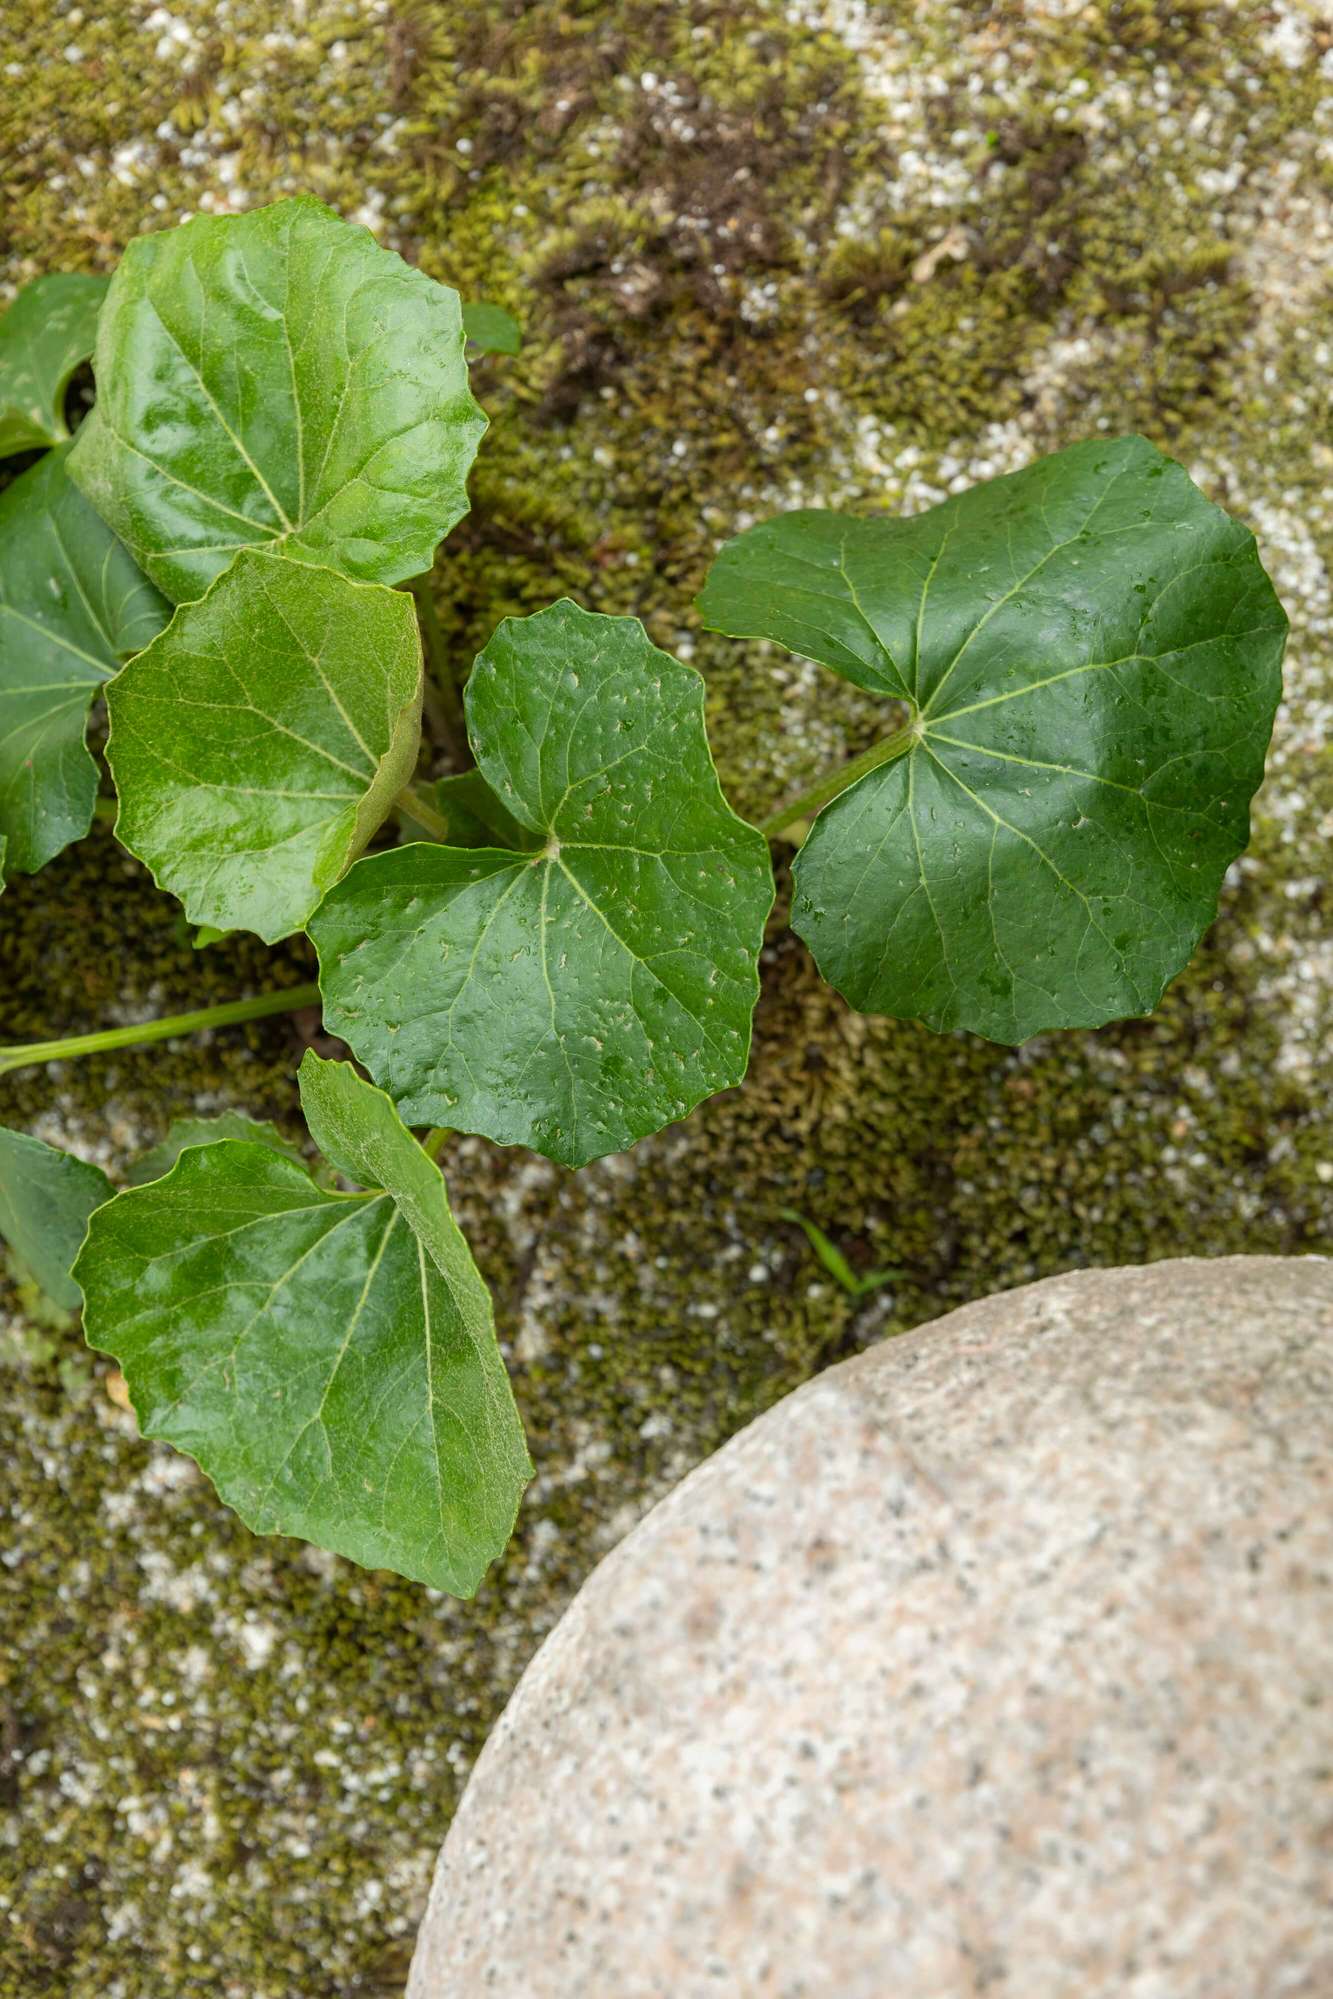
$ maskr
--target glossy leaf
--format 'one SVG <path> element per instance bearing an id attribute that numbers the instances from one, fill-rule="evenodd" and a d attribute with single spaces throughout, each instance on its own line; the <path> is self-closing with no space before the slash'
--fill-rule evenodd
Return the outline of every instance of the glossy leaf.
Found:
<path id="1" fill-rule="evenodd" d="M 139 1156 L 126 1177 L 129 1186 L 140 1186 L 164 1177 L 187 1148 L 233 1139 L 264 1145 L 299 1164 L 304 1163 L 300 1149 L 285 1138 L 272 1123 L 253 1119 L 239 1112 L 224 1112 L 211 1117 L 190 1116 L 172 1120 L 165 1138 Z"/>
<path id="2" fill-rule="evenodd" d="M 1152 1009 L 1211 921 L 1226 867 L 1244 847 L 1278 696 L 1286 622 L 1248 530 L 1201 496 L 1183 470 L 1140 437 L 1082 444 L 904 520 L 797 512 L 750 530 L 722 549 L 699 604 L 706 623 L 733 635 L 772 638 L 906 708 L 915 725 L 906 753 L 870 772 L 823 809 L 796 861 L 792 920 L 826 976 L 856 1007 L 1017 1043 L 1048 1027 L 1090 1026 Z"/>
<path id="3" fill-rule="evenodd" d="M 0 1126 L 0 1236 L 14 1250 L 45 1293 L 63 1310 L 78 1310 L 82 1298 L 71 1272 L 92 1212 L 112 1197 L 113 1188 L 101 1169 L 29 1135 Z"/>
<path id="4" fill-rule="evenodd" d="M 88 1341 L 118 1359 L 143 1431 L 190 1453 L 253 1532 L 293 1534 L 370 1567 L 385 1567 L 455 1594 L 470 1595 L 508 1539 L 530 1465 L 494 1328 L 489 1295 L 449 1210 L 442 1176 L 401 1124 L 388 1101 L 349 1067 L 307 1054 L 301 1068 L 302 1103 L 314 1138 L 335 1165 L 373 1191 L 333 1194 L 269 1145 L 229 1140 L 184 1151 L 166 1177 L 123 1193 L 97 1215 L 78 1263 Z"/>
<path id="5" fill-rule="evenodd" d="M 467 340 L 481 353 L 495 353 L 515 357 L 521 350 L 522 340 L 519 322 L 503 308 L 485 301 L 466 302 L 462 308 L 462 319 Z"/>
<path id="6" fill-rule="evenodd" d="M 302 196 L 242 215 L 200 218 L 131 243 L 115 275 L 101 319 L 95 362 L 99 400 L 76 440 L 72 475 L 163 591 L 178 602 L 198 598 L 240 547 L 261 543 L 364 580 L 394 583 L 429 568 L 436 545 L 467 509 L 465 482 L 486 420 L 470 395 L 458 294 L 431 280 L 310 197 Z"/>
<path id="7" fill-rule="evenodd" d="M 99 310 L 109 283 L 105 278 L 82 274 L 49 274 L 24 287 L 0 320 L 0 457 L 46 447 L 70 437 L 64 411 L 66 392 L 74 372 L 93 352 Z"/>
<path id="8" fill-rule="evenodd" d="M 539 850 L 411 845 L 365 859 L 332 891 L 309 927 L 320 954 L 326 1028 L 347 1040 L 414 1123 L 443 1124 L 530 1146 L 570 1166 L 625 1147 L 743 1077 L 758 986 L 757 958 L 774 889 L 765 841 L 727 807 L 708 751 L 701 677 L 652 646 L 637 620 L 591 615 L 566 600 L 526 619 L 506 620 L 478 659 L 465 691 L 469 731 L 482 776 Z"/>
<path id="9" fill-rule="evenodd" d="M 124 658 L 151 642 L 171 610 L 66 475 L 67 446 L 48 453 L 0 494 L 0 828 L 8 839 L 11 869 L 34 872 L 90 828 L 99 775 L 83 738 L 90 701 Z"/>
<path id="10" fill-rule="evenodd" d="M 180 896 L 193 923 L 253 930 L 270 942 L 296 931 L 385 817 L 415 765 L 420 735 L 421 647 L 410 596 L 264 552 L 247 549 L 198 604 L 182 606 L 160 638 L 121 673 L 107 693 L 111 726 L 107 757 L 121 798 L 117 837 L 151 868 L 159 885 Z"/>

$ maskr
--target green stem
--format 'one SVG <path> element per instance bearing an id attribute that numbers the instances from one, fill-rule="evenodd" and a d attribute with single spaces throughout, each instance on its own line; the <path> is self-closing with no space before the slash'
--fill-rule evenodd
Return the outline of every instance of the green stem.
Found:
<path id="1" fill-rule="evenodd" d="M 855 758 L 831 772 L 806 791 L 789 801 L 758 823 L 760 831 L 770 840 L 780 836 L 783 829 L 798 820 L 809 818 L 865 775 L 905 753 L 920 737 L 915 723 L 907 723 Z"/>
<path id="2" fill-rule="evenodd" d="M 450 1134 L 450 1128 L 433 1127 L 429 1130 L 424 1138 L 419 1141 L 427 1157 L 433 1161 L 437 1160 Z"/>
<path id="3" fill-rule="evenodd" d="M 424 654 L 430 678 L 426 705 L 431 719 L 444 738 L 444 745 L 460 769 L 470 767 L 472 760 L 468 740 L 461 688 L 437 613 L 432 590 L 432 579 L 429 573 L 412 580 L 409 586 L 415 602 L 422 636 Z"/>
<path id="4" fill-rule="evenodd" d="M 409 818 L 438 841 L 448 843 L 449 829 L 447 821 L 422 795 L 414 785 L 408 784 L 398 796 L 395 802 L 397 811 Z"/>
<path id="5" fill-rule="evenodd" d="M 319 986 L 307 984 L 129 1026 L 57 1040 L 0 1046 L 0 1075 L 21 1067 L 147 1044 L 206 1029 L 229 1026 L 320 1003 Z M 909 723 L 828 775 L 760 822 L 760 829 L 768 839 L 779 838 L 784 827 L 811 816 L 863 776 L 907 751 L 918 738 L 917 726 Z M 410 784 L 396 798 L 397 809 L 437 840 L 448 841 L 448 821 Z M 436 1128 L 427 1135 L 424 1146 L 434 1158 L 448 1133 Z M 431 606 L 429 617 L 437 636 L 440 631 Z"/>
<path id="6" fill-rule="evenodd" d="M 55 1040 L 0 1047 L 0 1075 L 16 1068 L 150 1043 L 211 1028 L 224 1027 L 320 1003 L 319 987 L 312 983 L 133 1025 Z"/>

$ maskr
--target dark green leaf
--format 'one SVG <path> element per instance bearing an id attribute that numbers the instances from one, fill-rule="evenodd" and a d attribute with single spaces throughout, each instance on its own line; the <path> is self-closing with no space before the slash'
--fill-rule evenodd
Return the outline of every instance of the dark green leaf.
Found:
<path id="1" fill-rule="evenodd" d="M 112 1197 L 113 1188 L 101 1169 L 26 1134 L 0 1127 L 0 1236 L 10 1245 L 49 1297 L 64 1310 L 77 1310 L 82 1299 L 71 1271 L 92 1212 Z"/>
<path id="2" fill-rule="evenodd" d="M 481 352 L 516 356 L 521 350 L 521 332 L 518 321 L 503 308 L 487 302 L 476 301 L 465 303 L 462 308 L 462 320 L 467 339 Z"/>
<path id="3" fill-rule="evenodd" d="M 118 1359 L 143 1431 L 189 1452 L 254 1532 L 294 1534 L 370 1567 L 385 1567 L 456 1594 L 470 1595 L 507 1540 L 531 1466 L 496 1338 L 489 1295 L 448 1207 L 443 1180 L 383 1097 L 349 1067 L 306 1054 L 301 1071 L 302 1104 L 315 1140 L 338 1167 L 376 1192 L 329 1193 L 271 1146 L 229 1140 L 184 1151 L 166 1178 L 121 1194 L 97 1215 L 78 1263 L 88 1341 Z"/>
<path id="4" fill-rule="evenodd" d="M 508 811 L 478 771 L 474 769 L 461 774 L 448 776 L 437 781 L 430 794 L 432 804 L 448 825 L 447 844 L 458 847 L 500 847 L 520 851 L 534 851 L 543 844 L 542 836 L 526 828 Z"/>
<path id="5" fill-rule="evenodd" d="M 245 550 L 199 603 L 180 607 L 167 630 L 120 674 L 107 692 L 111 728 L 107 756 L 121 798 L 117 835 L 184 904 L 190 921 L 223 930 L 247 927 L 271 942 L 296 930 L 386 816 L 415 764 L 420 739 L 421 653 L 412 600 L 405 594 L 256 550 Z"/>
<path id="6" fill-rule="evenodd" d="M 131 243 L 114 278 L 100 322 L 96 356 L 98 402 L 76 439 L 72 475 L 163 591 L 178 602 L 198 598 L 241 546 L 259 543 L 371 582 L 394 583 L 429 568 L 438 542 L 467 509 L 465 482 L 486 420 L 470 395 L 457 293 L 432 281 L 310 197 L 302 196 L 242 215 L 200 218 Z"/>
<path id="7" fill-rule="evenodd" d="M 45 447 L 69 438 L 64 411 L 66 390 L 76 369 L 92 355 L 99 311 L 109 283 L 105 278 L 81 274 L 49 274 L 25 286 L 0 320 L 0 457 Z"/>
<path id="8" fill-rule="evenodd" d="M 445 1125 L 527 1145 L 571 1166 L 627 1146 L 744 1076 L 757 986 L 757 958 L 774 887 L 765 842 L 727 807 L 708 751 L 701 677 L 652 646 L 637 620 L 591 615 L 565 600 L 529 618 L 505 621 L 478 660 L 465 689 L 469 731 L 483 777 L 539 850 L 411 845 L 365 859 L 331 892 L 309 928 L 319 950 L 327 1028 L 348 1041 L 414 1123 Z"/>
<path id="9" fill-rule="evenodd" d="M 97 768 L 84 743 L 89 702 L 125 656 L 150 643 L 171 611 L 65 474 L 68 446 L 49 452 L 0 495 L 0 824 L 9 842 L 10 867 L 34 872 L 89 829 L 97 791 Z"/>
<path id="10" fill-rule="evenodd" d="M 822 810 L 796 862 L 793 920 L 827 978 L 857 1007 L 1017 1043 L 1048 1027 L 1087 1026 L 1151 1010 L 1212 919 L 1225 869 L 1248 841 L 1248 803 L 1260 780 L 1278 695 L 1286 622 L 1248 530 L 1203 498 L 1180 466 L 1135 437 L 1080 445 L 904 521 L 798 512 L 750 530 L 722 549 L 699 604 L 706 623 L 732 635 L 771 638 L 906 706 L 915 726 L 908 751 L 862 778 Z"/>
<path id="11" fill-rule="evenodd" d="M 265 1145 L 298 1163 L 302 1163 L 302 1155 L 298 1147 L 291 1143 L 270 1122 L 253 1120 L 239 1112 L 226 1112 L 210 1117 L 185 1117 L 172 1120 L 165 1139 L 139 1156 L 127 1176 L 129 1186 L 140 1186 L 164 1177 L 185 1149 L 231 1139 Z"/>

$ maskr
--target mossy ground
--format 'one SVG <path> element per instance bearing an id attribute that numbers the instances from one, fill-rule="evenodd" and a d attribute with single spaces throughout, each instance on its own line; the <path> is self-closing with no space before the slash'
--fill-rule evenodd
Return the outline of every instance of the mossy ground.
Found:
<path id="1" fill-rule="evenodd" d="M 474 509 L 438 562 L 440 616 L 463 659 L 504 615 L 569 591 L 597 609 L 634 612 L 708 674 L 715 754 L 739 808 L 757 811 L 875 730 L 868 700 L 796 663 L 698 634 L 689 607 L 716 540 L 759 512 L 802 501 L 907 508 L 1095 429 L 1144 429 L 1256 526 L 1294 621 L 1288 693 L 1254 837 L 1205 946 L 1153 1019 L 1008 1050 L 851 1015 L 775 925 L 748 1083 L 645 1146 L 576 1175 L 463 1138 L 444 1157 L 459 1214 L 493 1283 L 539 1472 L 508 1558 L 467 1606 L 243 1530 L 185 1459 L 139 1443 L 98 1362 L 11 1286 L 1 1374 L 7 1512 L 0 1694 L 0 1999 L 333 1999 L 400 1991 L 433 1855 L 469 1765 L 524 1662 L 591 1563 L 663 1488 L 741 1423 L 830 1359 L 976 1295 L 1066 1267 L 1196 1253 L 1327 1249 L 1333 1184 L 1327 863 L 1333 820 L 1329 595 L 1331 31 L 1321 7 L 1178 0 L 945 4 L 737 0 L 355 4 L 194 0 L 73 8 L 36 0 L 4 24 L 5 274 L 13 284 L 46 268 L 107 268 L 137 230 L 309 187 L 438 275 L 512 307 L 527 328 L 525 356 L 476 371 L 493 423 L 474 482 Z M 3 902 L 3 1039 L 53 1033 L 309 976 L 302 954 L 231 942 L 193 954 L 171 910 L 102 832 Z M 214 1038 L 5 1079 L 0 1114 L 115 1165 L 185 1108 L 239 1106 L 299 1129 L 292 1075 L 308 1022 L 281 1019 Z M 902 1278 L 854 1303 L 817 1266 L 782 1206 L 820 1222 L 858 1266 L 898 1265 Z"/>

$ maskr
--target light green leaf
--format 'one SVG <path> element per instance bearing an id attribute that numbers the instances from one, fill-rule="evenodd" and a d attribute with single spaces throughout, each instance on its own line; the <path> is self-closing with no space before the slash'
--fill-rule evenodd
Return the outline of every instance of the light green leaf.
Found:
<path id="1" fill-rule="evenodd" d="M 162 1438 L 192 1455 L 253 1532 L 293 1534 L 370 1567 L 384 1567 L 458 1595 L 470 1595 L 508 1538 L 531 1466 L 496 1337 L 489 1295 L 448 1207 L 443 1180 L 381 1094 L 347 1066 L 306 1054 L 301 1069 L 302 1102 L 313 1136 L 336 1165 L 374 1190 L 347 1196 L 321 1189 L 304 1169 L 268 1146 L 230 1140 L 184 1151 L 166 1178 L 123 1193 L 97 1216 L 75 1271 L 85 1293 L 88 1343 L 114 1355 L 122 1369 L 144 1435 Z"/>
<path id="2" fill-rule="evenodd" d="M 49 274 L 24 287 L 0 320 L 0 457 L 46 447 L 70 437 L 64 413 L 65 393 L 76 369 L 92 355 L 100 307 L 109 283 L 105 278 L 82 274 Z"/>
<path id="3" fill-rule="evenodd" d="M 722 549 L 699 603 L 706 624 L 733 635 L 772 638 L 908 709 L 906 751 L 863 777 L 821 811 L 796 861 L 792 920 L 827 978 L 860 1010 L 920 1019 L 935 1029 L 966 1028 L 1010 1044 L 1052 1027 L 1090 1026 L 1152 1009 L 1211 921 L 1226 868 L 1248 841 L 1248 803 L 1259 782 L 1279 692 L 1286 620 L 1258 557 L 1252 533 L 1202 497 L 1182 469 L 1140 437 L 1082 444 L 904 520 L 797 512 L 750 530 Z"/>
<path id="4" fill-rule="evenodd" d="M 71 1271 L 92 1212 L 112 1197 L 113 1189 L 102 1169 L 26 1134 L 0 1126 L 0 1233 L 56 1305 L 69 1312 L 79 1309 L 80 1291 Z"/>
<path id="5" fill-rule="evenodd" d="M 684 1116 L 706 1095 L 741 1081 L 747 1063 L 759 948 L 774 889 L 765 841 L 727 807 L 708 749 L 701 677 L 652 646 L 637 619 L 595 616 L 565 600 L 529 618 L 506 620 L 478 659 L 465 689 L 469 732 L 483 778 L 538 845 L 537 852 L 414 844 L 365 859 L 330 894 L 309 927 L 320 956 L 326 1027 L 346 1039 L 414 1123 L 445 1125 L 532 1147 L 567 1165 L 583 1164 Z"/>
<path id="6" fill-rule="evenodd" d="M 542 836 L 526 828 L 507 810 L 477 769 L 441 778 L 429 791 L 430 800 L 448 827 L 446 844 L 458 847 L 501 847 L 519 851 L 534 851 L 543 844 Z"/>
<path id="7" fill-rule="evenodd" d="M 189 921 L 223 930 L 245 928 L 272 942 L 296 930 L 386 816 L 415 764 L 420 739 L 421 645 L 410 596 L 257 550 L 245 550 L 199 603 L 181 607 L 162 636 L 119 675 L 107 692 L 111 726 L 107 757 L 120 794 L 117 835 L 184 904 Z"/>
<path id="8" fill-rule="evenodd" d="M 462 308 L 462 320 L 467 339 L 482 353 L 496 353 L 515 357 L 521 351 L 522 339 L 519 322 L 504 309 L 489 302 L 476 301 L 465 303 Z"/>
<path id="9" fill-rule="evenodd" d="M 84 733 L 90 701 L 125 656 L 146 645 L 163 626 L 170 609 L 66 476 L 67 446 L 51 451 L 0 494 L 0 826 L 9 841 L 9 867 L 32 873 L 89 830 L 97 792 L 98 769 L 85 745 Z"/>
<path id="10" fill-rule="evenodd" d="M 486 420 L 469 391 L 459 299 L 312 198 L 302 196 L 242 215 L 203 218 L 132 242 L 114 276 L 99 328 L 95 365 L 99 399 L 76 439 L 72 475 L 163 591 L 178 602 L 198 598 L 240 547 L 259 543 L 366 580 L 392 584 L 429 568 L 438 542 L 467 509 L 465 482 Z"/>
<path id="11" fill-rule="evenodd" d="M 224 1112 L 211 1117 L 188 1116 L 171 1120 L 165 1139 L 139 1156 L 126 1177 L 129 1186 L 140 1186 L 164 1177 L 185 1149 L 233 1138 L 267 1146 L 299 1164 L 303 1163 L 300 1149 L 286 1139 L 271 1122 L 252 1119 L 239 1112 Z"/>

